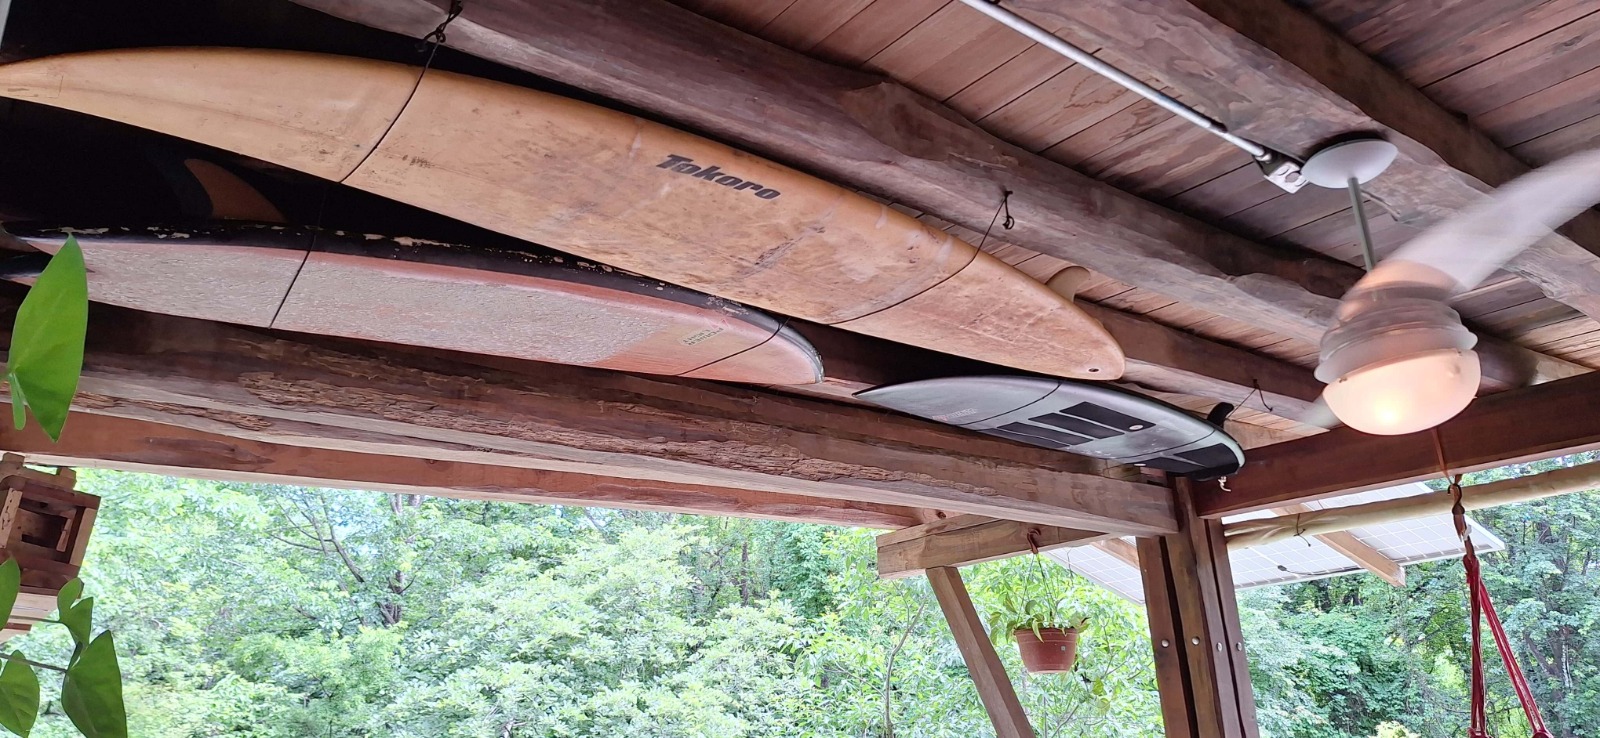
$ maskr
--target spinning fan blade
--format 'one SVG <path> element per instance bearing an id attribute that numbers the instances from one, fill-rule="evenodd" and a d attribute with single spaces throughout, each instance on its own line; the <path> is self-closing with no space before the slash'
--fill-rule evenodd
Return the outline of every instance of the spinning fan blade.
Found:
<path id="1" fill-rule="evenodd" d="M 1499 189 L 1493 196 L 1432 227 L 1388 257 L 1346 294 L 1338 307 L 1338 323 L 1324 336 L 1316 376 L 1329 384 L 1322 398 L 1340 420 L 1359 431 L 1388 435 L 1414 432 L 1433 427 L 1456 415 L 1472 401 L 1482 379 L 1478 355 L 1471 350 L 1477 340 L 1447 303 L 1451 296 L 1476 286 L 1494 271 L 1572 217 L 1600 201 L 1600 149 L 1571 157 L 1522 177 Z"/>
<path id="2" fill-rule="evenodd" d="M 1489 198 L 1432 227 L 1394 252 L 1352 289 L 1354 293 L 1398 282 L 1421 283 L 1444 288 L 1450 295 L 1473 288 L 1509 260 L 1571 218 L 1600 201 L 1600 149 L 1569 157 L 1528 174 L 1500 188 Z"/>
<path id="3" fill-rule="evenodd" d="M 1303 424 L 1326 429 L 1333 429 L 1343 425 L 1328 405 L 1326 399 L 1320 397 L 1297 419 Z"/>

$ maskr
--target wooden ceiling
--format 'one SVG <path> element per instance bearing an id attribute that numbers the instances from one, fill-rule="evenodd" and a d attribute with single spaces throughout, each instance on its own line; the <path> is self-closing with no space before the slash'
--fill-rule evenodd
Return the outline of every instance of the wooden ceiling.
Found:
<path id="1" fill-rule="evenodd" d="M 1359 265 L 1359 248 L 1347 193 L 1311 187 L 1289 196 L 1264 180 L 1246 154 L 953 0 L 675 0 L 680 6 L 818 59 L 883 74 L 949 106 L 992 134 L 1119 188 L 1277 249 L 1305 249 Z M 1600 5 L 1584 0 L 1298 0 L 1301 8 L 1529 165 L 1539 165 L 1593 145 L 1600 136 Z M 1476 327 L 1549 355 L 1600 369 L 1600 324 L 1518 276 L 1505 274 L 1458 300 L 1457 307 Z M 1315 366 L 1317 346 L 1125 283 L 1098 276 L 1080 297 L 1306 367 Z M 1216 117 L 1227 117 L 1155 74 L 1126 50 L 1099 43 L 1100 32 L 1066 22 L 1081 10 L 1084 23 L 1098 23 L 1095 9 L 1059 2 L 1060 14 L 1031 13 L 1023 2 L 1014 6 L 1049 29 Z M 1380 254 L 1407 241 L 1425 223 L 1412 216 L 1399 223 L 1379 201 L 1367 207 Z M 984 247 L 1037 278 L 1046 279 L 1068 262 L 990 237 Z M 1301 433 L 1306 427 L 1261 413 L 1243 415 L 1252 422 Z M 922 215 L 977 243 L 981 234 Z"/>
<path id="2" fill-rule="evenodd" d="M 952 0 L 671 0 L 681 7 L 736 30 L 727 33 L 660 1 L 625 2 L 470 0 L 440 66 L 532 85 L 566 84 L 579 94 L 715 137 L 865 192 L 978 245 L 1042 281 L 1074 262 L 1103 268 L 1080 292 L 1130 351 L 1129 386 L 1196 410 L 1249 400 L 1233 417 L 1247 446 L 1318 431 L 1299 422 L 1317 389 L 1308 372 L 1334 298 L 1358 275 L 1356 232 L 1346 193 L 1309 188 L 1289 196 L 1263 180 L 1245 154 Z M 1336 136 L 1373 130 L 1402 143 L 1402 163 L 1373 185 L 1368 208 L 1380 252 L 1393 248 L 1473 196 L 1533 166 L 1592 145 L 1600 134 L 1600 6 L 1585 0 L 1006 0 L 1007 6 L 1253 138 L 1300 157 Z M 0 58 L 117 46 L 217 44 L 303 48 L 415 62 L 414 42 L 442 19 L 444 0 L 301 0 L 297 3 L 408 37 L 387 36 L 282 3 L 169 1 L 120 16 L 113 2 L 89 12 L 45 2 L 17 3 L 18 14 L 67 13 L 67 18 L 16 19 Z M 1456 302 L 1474 329 L 1538 352 L 1540 379 L 1600 363 L 1600 213 Z M 991 161 L 934 173 L 866 123 L 844 110 L 839 93 L 879 78 L 888 77 L 1041 159 L 1003 171 Z M 808 333 L 834 368 L 827 396 L 930 370 L 927 352 L 884 353 L 882 346 L 818 329 Z M 1017 190 L 1018 229 L 983 235 L 1001 186 Z M 960 153 L 991 151 L 987 142 L 967 135 Z M 1507 389 L 1527 379 L 1512 370 L 1489 389 Z M 1493 349 L 1514 364 L 1531 358 L 1503 346 Z M 1112 188 L 1136 196 L 1107 204 Z M 779 131 L 761 139 L 765 114 Z M 1109 187 L 1085 188 L 1078 172 Z M 510 53 L 517 43 L 545 54 Z M 1028 190 L 1043 179 L 1054 191 Z"/>

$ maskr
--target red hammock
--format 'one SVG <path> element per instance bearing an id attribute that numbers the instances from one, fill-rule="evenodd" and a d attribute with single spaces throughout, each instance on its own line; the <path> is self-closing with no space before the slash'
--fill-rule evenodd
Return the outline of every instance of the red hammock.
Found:
<path id="1" fill-rule="evenodd" d="M 1481 649 L 1481 616 L 1486 616 L 1498 650 L 1531 728 L 1533 738 L 1549 738 L 1550 734 L 1544 724 L 1537 703 L 1510 647 L 1510 643 L 1482 579 L 1479 561 L 1475 553 L 1461 500 L 1460 475 L 1451 480 L 1450 489 L 1455 501 L 1452 511 L 1456 530 L 1462 541 L 1464 550 L 1463 563 L 1468 584 L 1471 615 L 1471 685 L 1469 738 L 1491 738 L 1487 730 L 1485 682 Z"/>

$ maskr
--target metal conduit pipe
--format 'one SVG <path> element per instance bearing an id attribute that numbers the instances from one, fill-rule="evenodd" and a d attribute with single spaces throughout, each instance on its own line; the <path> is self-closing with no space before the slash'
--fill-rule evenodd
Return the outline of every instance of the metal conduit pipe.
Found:
<path id="1" fill-rule="evenodd" d="M 1298 191 L 1305 183 L 1299 172 L 1299 163 L 1288 157 L 1267 147 L 1229 132 L 1224 125 L 1098 58 L 999 4 L 997 0 L 960 0 L 966 5 L 1038 43 L 1160 106 L 1164 109 L 1219 137 L 1247 153 L 1260 164 L 1266 177 L 1287 191 Z"/>

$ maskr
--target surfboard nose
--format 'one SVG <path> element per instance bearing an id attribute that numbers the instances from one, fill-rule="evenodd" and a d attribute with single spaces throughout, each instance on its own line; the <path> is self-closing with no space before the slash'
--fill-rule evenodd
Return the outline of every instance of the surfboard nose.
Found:
<path id="1" fill-rule="evenodd" d="M 419 68 L 348 57 L 318 57 L 290 52 L 248 49 L 173 48 L 103 51 L 42 58 L 0 66 L 0 96 L 82 112 L 214 146 L 335 181 L 345 178 L 370 153 L 403 108 L 421 72 Z"/>

